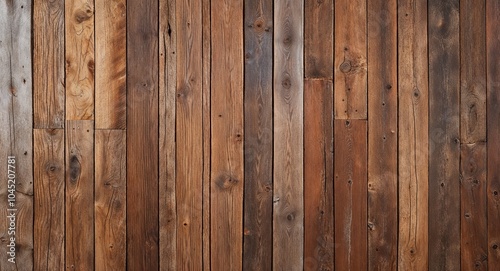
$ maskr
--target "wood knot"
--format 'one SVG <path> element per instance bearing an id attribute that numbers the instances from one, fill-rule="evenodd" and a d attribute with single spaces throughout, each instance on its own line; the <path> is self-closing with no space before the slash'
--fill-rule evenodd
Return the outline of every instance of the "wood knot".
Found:
<path id="1" fill-rule="evenodd" d="M 288 78 L 286 78 L 282 80 L 282 86 L 286 89 L 290 89 L 291 85 L 291 80 Z"/>
<path id="2" fill-rule="evenodd" d="M 289 35 L 287 36 L 283 39 L 283 44 L 287 46 L 291 45 L 292 41 L 292 37 Z"/>
<path id="3" fill-rule="evenodd" d="M 496 250 L 497 248 L 498 250 L 498 245 L 497 244 L 493 244 L 492 249 Z"/>
<path id="4" fill-rule="evenodd" d="M 341 72 L 346 73 L 350 72 L 352 68 L 350 61 L 344 61 L 340 66 L 340 68 Z"/>
<path id="5" fill-rule="evenodd" d="M 264 29 L 264 21 L 260 18 L 258 18 L 254 23 L 253 25 L 256 32 L 262 32 Z"/>
<path id="6" fill-rule="evenodd" d="M 87 64 L 88 69 L 91 74 L 93 75 L 94 73 L 95 68 L 95 64 L 94 60 L 89 60 Z"/>
<path id="7" fill-rule="evenodd" d="M 240 182 L 235 177 L 228 174 L 222 174 L 216 179 L 216 183 L 218 187 L 222 190 L 228 190 L 237 185 Z"/>
<path id="8" fill-rule="evenodd" d="M 293 221 L 295 218 L 295 214 L 293 213 L 289 213 L 286 217 L 287 220 L 289 221 Z"/>
<path id="9" fill-rule="evenodd" d="M 85 10 L 80 9 L 75 11 L 74 18 L 77 23 L 80 24 L 85 21 L 89 20 L 92 16 L 92 10 L 89 9 Z"/>
<path id="10" fill-rule="evenodd" d="M 78 159 L 75 155 L 72 155 L 70 158 L 69 170 L 70 174 L 70 180 L 74 182 L 76 182 L 78 179 L 80 175 L 81 171 L 81 164 Z"/>

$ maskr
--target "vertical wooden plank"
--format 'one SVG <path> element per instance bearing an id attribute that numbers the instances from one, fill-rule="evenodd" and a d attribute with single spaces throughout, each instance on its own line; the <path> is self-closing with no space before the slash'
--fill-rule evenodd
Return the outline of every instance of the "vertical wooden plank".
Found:
<path id="1" fill-rule="evenodd" d="M 245 18 L 244 30 L 245 40 L 245 81 L 244 88 L 245 148 L 244 160 L 245 164 L 244 219 L 244 237 L 243 266 L 244 270 L 269 270 L 272 266 L 272 150 L 272 117 L 272 80 L 273 2 L 268 0 L 246 0 L 244 4 Z"/>
<path id="2" fill-rule="evenodd" d="M 157 270 L 159 266 L 159 224 L 158 165 L 159 136 L 158 117 L 159 110 L 158 105 L 158 23 L 159 5 L 158 0 L 135 1 L 129 0 L 127 4 L 127 207 L 127 217 L 134 217 L 134 223 L 127 224 L 127 268 L 131 270 Z"/>
<path id="3" fill-rule="evenodd" d="M 304 34 L 304 59 L 305 65 L 304 74 L 306 78 L 318 78 L 333 79 L 333 69 L 334 25 L 334 0 L 323 0 L 321 1 L 305 1 L 305 18 L 304 25 L 305 29 Z"/>
<path id="4" fill-rule="evenodd" d="M 210 270 L 211 266 L 211 255 L 210 251 L 211 243 L 210 244 L 211 226 L 210 224 L 211 220 L 211 203 L 211 146 L 211 0 L 202 0 L 202 39 L 203 47 L 202 51 L 203 57 L 203 76 L 202 80 L 203 96 L 203 200 L 203 220 L 202 222 L 203 226 L 202 230 L 203 234 L 203 270 Z"/>
<path id="5" fill-rule="evenodd" d="M 177 269 L 176 261 L 177 235 L 175 174 L 176 166 L 175 123 L 176 110 L 175 106 L 176 82 L 176 50 L 177 46 L 176 41 L 177 29 L 175 8 L 176 0 L 160 0 L 160 12 L 159 18 L 160 22 L 159 41 L 159 155 L 159 209 L 160 237 L 159 244 L 160 270 L 168 270 L 172 271 Z"/>
<path id="6" fill-rule="evenodd" d="M 33 131 L 34 143 L 34 197 L 35 201 L 34 216 L 34 270 L 61 270 L 65 269 L 65 176 L 64 139 L 64 129 L 36 129 Z"/>
<path id="7" fill-rule="evenodd" d="M 203 171 L 202 96 L 202 10 L 201 1 L 193 0 L 176 1 L 176 19 L 177 27 L 184 30 L 177 32 L 177 77 L 176 120 L 176 188 L 177 228 L 177 265 L 179 269 L 188 270 L 201 270 L 202 266 L 202 178 Z"/>
<path id="8" fill-rule="evenodd" d="M 65 214 L 66 228 L 66 269 L 73 270 L 90 270 L 94 269 L 94 168 L 94 122 L 90 120 L 68 120 L 66 123 L 66 181 L 66 200 L 65 204 L 66 208 Z"/>
<path id="9" fill-rule="evenodd" d="M 429 42 L 429 134 L 430 138 L 429 153 L 429 270 L 460 270 L 460 176 L 459 171 L 460 161 L 459 117 L 460 69 L 459 40 L 459 0 L 429 0 L 428 6 L 429 16 L 428 20 Z"/>
<path id="10" fill-rule="evenodd" d="M 461 149 L 461 207 L 461 270 L 487 270 L 487 217 L 486 184 L 486 142 L 479 142 L 474 144 L 462 144 Z"/>
<path id="11" fill-rule="evenodd" d="M 284 0 L 275 2 L 274 7 L 274 108 L 274 138 L 273 175 L 274 179 L 273 238 L 273 270 L 303 270 L 304 233 L 303 172 L 303 83 L 304 74 L 303 67 L 303 26 L 304 6 L 302 1 Z"/>
<path id="12" fill-rule="evenodd" d="M 428 146 L 429 142 L 428 135 L 428 68 L 427 33 L 427 0 L 412 1 L 408 0 L 398 0 L 398 71 L 399 75 L 398 82 L 398 168 L 399 196 L 398 202 L 399 206 L 398 265 L 398 270 L 428 270 Z"/>
<path id="13" fill-rule="evenodd" d="M 0 5 L 0 141 L 0 174 L 1 178 L 0 189 L 0 238 L 2 240 L 0 248 L 0 270 L 29 270 L 33 268 L 33 169 L 32 160 L 33 156 L 32 135 L 32 96 L 31 45 L 31 2 L 26 0 L 2 1 Z M 15 218 L 15 227 L 12 226 L 13 214 Z M 9 156 L 15 156 L 15 161 L 10 160 Z M 11 247 L 15 249 L 15 253 L 9 253 L 12 251 Z M 12 238 L 16 239 L 11 245 Z M 14 197 L 15 201 L 8 201 Z"/>
<path id="14" fill-rule="evenodd" d="M 95 84 L 95 121 L 96 129 L 124 129 L 126 126 L 126 0 L 95 0 Z"/>
<path id="15" fill-rule="evenodd" d="M 211 87 L 211 123 L 212 127 L 211 150 L 211 264 L 212 270 L 240 270 L 242 266 L 243 186 L 243 96 L 243 0 L 229 2 L 224 0 L 211 0 L 212 58 Z"/>
<path id="16" fill-rule="evenodd" d="M 500 31 L 500 26 L 498 23 L 500 20 L 500 1 L 487 0 L 486 5 L 486 29 L 487 91 L 487 137 L 488 141 L 487 160 L 487 200 L 488 212 L 487 216 L 488 222 L 488 269 L 492 271 L 500 265 L 500 232 L 497 227 L 500 223 L 500 155 L 500 119 L 497 117 L 500 116 L 500 76 L 500 37 L 498 34 Z"/>
<path id="17" fill-rule="evenodd" d="M 398 210 L 397 156 L 398 132 L 397 61 L 397 0 L 374 0 L 367 2 L 368 18 L 368 141 L 368 222 L 369 229 L 368 236 L 368 264 L 369 270 L 397 270 L 397 258 Z"/>
<path id="18" fill-rule="evenodd" d="M 368 266 L 367 249 L 367 154 L 367 120 L 335 120 L 334 125 L 335 150 L 334 167 L 335 182 L 334 186 L 335 244 L 335 270 L 366 270 Z"/>
<path id="19" fill-rule="evenodd" d="M 69 0 L 65 2 L 65 40 L 66 52 L 65 56 L 66 72 L 65 82 L 66 86 L 66 120 L 90 120 L 94 119 L 94 23 L 94 1 L 90 0 Z"/>
<path id="20" fill-rule="evenodd" d="M 64 61 L 65 57 L 64 6 L 64 0 L 45 1 L 43 0 L 34 0 L 33 4 L 33 106 L 34 128 L 63 128 L 65 117 L 65 74 Z"/>
<path id="21" fill-rule="evenodd" d="M 304 210 L 304 233 L 305 237 L 304 250 L 304 270 L 334 270 L 334 238 L 333 171 L 333 83 L 329 80 L 315 80 L 305 79 L 304 84 Z"/>
<path id="22" fill-rule="evenodd" d="M 95 270 L 126 270 L 126 151 L 126 132 L 122 130 L 96 130 L 95 133 L 95 257 Z"/>
<path id="23" fill-rule="evenodd" d="M 340 119 L 367 119 L 367 113 L 367 41 L 366 0 L 337 0 L 335 3 L 335 43 L 334 76 L 335 100 L 334 102 L 335 118 Z"/>

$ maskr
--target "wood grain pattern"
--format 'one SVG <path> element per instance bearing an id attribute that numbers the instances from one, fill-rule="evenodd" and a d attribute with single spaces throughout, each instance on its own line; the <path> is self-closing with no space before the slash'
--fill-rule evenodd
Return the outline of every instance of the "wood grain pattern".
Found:
<path id="1" fill-rule="evenodd" d="M 95 0 L 95 106 L 95 121 L 96 129 L 124 129 L 126 126 L 126 0 Z"/>
<path id="2" fill-rule="evenodd" d="M 472 144 L 462 144 L 461 149 L 461 166 L 460 170 L 461 178 L 461 242 L 461 270 L 487 270 L 487 250 L 487 239 L 488 235 L 487 226 L 487 220 L 486 171 L 487 167 L 486 158 L 486 144 L 483 142 Z"/>
<path id="3" fill-rule="evenodd" d="M 367 2 L 368 20 L 368 144 L 368 222 L 369 229 L 368 236 L 368 270 L 396 270 L 397 262 L 398 206 L 397 150 L 398 142 L 398 136 L 397 59 L 397 0 L 375 0 Z"/>
<path id="4" fill-rule="evenodd" d="M 460 178 L 459 174 L 460 158 L 460 115 L 459 111 L 460 77 L 459 28 L 459 0 L 442 1 L 430 0 L 428 4 L 429 16 L 428 20 L 429 42 L 429 161 L 429 270 L 460 270 Z"/>
<path id="5" fill-rule="evenodd" d="M 244 184 L 243 159 L 243 36 L 243 0 L 238 0 L 229 2 L 224 0 L 211 0 L 211 37 L 212 41 L 211 60 L 211 172 L 211 269 L 216 270 L 240 270 L 242 266 L 243 191 Z"/>
<path id="6" fill-rule="evenodd" d="M 160 270 L 167 270 L 171 271 L 176 270 L 177 266 L 176 257 L 177 240 L 176 191 L 175 181 L 176 177 L 175 173 L 176 169 L 175 121 L 176 115 L 175 99 L 176 91 L 176 76 L 177 61 L 176 54 L 177 42 L 176 5 L 176 0 L 160 0 L 159 21 L 160 19 L 159 44 L 159 219 L 160 227 L 159 231 L 160 237 L 159 244 L 160 262 Z"/>
<path id="7" fill-rule="evenodd" d="M 334 180 L 333 169 L 333 104 L 333 83 L 329 80 L 315 80 L 305 79 L 304 84 L 304 210 L 304 270 L 334 270 L 334 223 L 333 184 Z"/>
<path id="8" fill-rule="evenodd" d="M 203 158 L 202 109 L 202 6 L 200 1 L 191 1 L 176 1 L 176 24 L 185 30 L 177 33 L 177 68 L 176 129 L 176 181 L 177 235 L 177 267 L 184 270 L 200 270 L 202 266 L 202 198 Z"/>
<path id="9" fill-rule="evenodd" d="M 95 193 L 94 197 L 95 215 L 95 224 L 94 228 L 95 234 L 95 270 L 125 270 L 126 266 L 126 154 L 126 132 L 122 130 L 95 130 Z"/>
<path id="10" fill-rule="evenodd" d="M 399 219 L 398 242 L 398 270 L 428 270 L 428 149 L 429 140 L 428 133 L 428 69 L 427 36 L 427 0 L 412 1 L 398 0 L 398 71 L 399 75 L 398 88 L 398 178 L 399 185 L 398 210 Z"/>
<path id="11" fill-rule="evenodd" d="M 65 147 L 66 175 L 65 212 L 66 238 L 65 242 L 66 248 L 65 264 L 67 270 L 90 270 L 94 268 L 94 158 L 94 122 L 90 120 L 68 120 L 66 123 L 66 139 Z"/>
<path id="12" fill-rule="evenodd" d="M 303 188 L 304 177 L 303 172 L 303 97 L 304 93 L 303 48 L 303 21 L 304 7 L 302 1 L 285 0 L 276 2 L 274 6 L 274 23 L 275 27 L 274 38 L 274 143 L 273 165 L 274 191 L 273 201 L 274 205 L 273 212 L 273 270 L 302 270 L 304 262 L 303 255 L 304 226 L 303 221 L 304 217 Z"/>
<path id="13" fill-rule="evenodd" d="M 304 59 L 305 65 L 304 74 L 306 78 L 314 78 L 333 79 L 333 63 L 334 59 L 333 52 L 334 30 L 334 0 L 323 0 L 321 1 L 305 1 L 304 42 Z"/>
<path id="14" fill-rule="evenodd" d="M 43 0 L 33 0 L 33 63 L 33 108 L 34 128 L 63 128 L 65 120 L 65 35 L 64 0 L 45 1 Z"/>
<path id="15" fill-rule="evenodd" d="M 33 270 L 63 270 L 65 263 L 65 155 L 64 151 L 65 145 L 63 129 L 33 129 L 34 145 L 34 201 L 34 259 Z"/>
<path id="16" fill-rule="evenodd" d="M 127 217 L 133 217 L 136 222 L 127 225 L 127 268 L 131 270 L 156 270 L 159 266 L 159 186 L 159 170 L 158 151 L 159 147 L 158 106 L 158 80 L 159 75 L 158 62 L 159 51 L 158 42 L 158 23 L 159 9 L 158 0 L 146 0 L 144 1 L 127 1 L 127 8 L 127 207 Z"/>
<path id="17" fill-rule="evenodd" d="M 67 120 L 94 120 L 94 71 L 95 67 L 94 58 L 94 2 L 89 0 L 69 0 L 65 2 L 65 43 L 66 49 L 65 59 L 66 75 L 65 79 L 66 93 L 66 110 L 65 114 Z"/>
<path id="18" fill-rule="evenodd" d="M 244 157 L 245 165 L 244 226 L 243 269 L 248 270 L 270 270 L 272 265 L 272 196 L 273 178 L 272 174 L 273 138 L 272 131 L 273 127 L 272 76 L 273 8 L 273 2 L 268 0 L 248 0 L 244 2 L 245 20 L 244 27 L 245 45 L 245 79 L 244 100 L 245 130 Z"/>
<path id="19" fill-rule="evenodd" d="M 367 119 L 367 32 L 366 1 L 362 0 L 337 0 L 335 3 L 335 37 L 334 84 L 335 94 L 334 109 L 336 119 Z"/>
<path id="20" fill-rule="evenodd" d="M 334 162 L 334 203 L 335 209 L 334 213 L 335 221 L 335 270 L 366 270 L 368 266 L 367 243 L 367 171 L 367 120 L 334 120 L 335 153 Z"/>
<path id="21" fill-rule="evenodd" d="M 500 225 L 500 161 L 500 124 L 498 116 L 500 116 L 500 76 L 500 36 L 497 34 L 500 30 L 500 26 L 498 23 L 500 20 L 500 2 L 491 0 L 486 0 L 486 36 L 487 84 L 487 137 L 488 141 L 487 146 L 487 205 L 488 211 L 487 216 L 488 222 L 488 270 L 492 271 L 500 265 L 500 231 L 498 231 L 498 225 Z"/>
<path id="22" fill-rule="evenodd" d="M 32 160 L 33 156 L 32 133 L 33 112 L 32 105 L 32 85 L 31 56 L 28 52 L 31 48 L 31 2 L 26 0 L 13 1 L 3 1 L 0 5 L 0 140 L 0 177 L 2 181 L 0 185 L 0 214 L 2 218 L 0 222 L 0 270 L 28 270 L 33 268 L 33 167 Z M 15 264 L 7 260 L 13 256 L 6 254 L 10 251 L 10 239 L 15 237 Z M 15 213 L 16 221 L 15 234 L 13 234 L 10 219 L 6 217 Z M 15 196 L 15 206 L 11 206 L 7 200 L 13 192 Z M 8 156 L 15 156 L 15 164 L 9 164 L 15 168 L 8 167 Z M 15 187 L 13 187 L 8 177 L 14 171 Z"/>

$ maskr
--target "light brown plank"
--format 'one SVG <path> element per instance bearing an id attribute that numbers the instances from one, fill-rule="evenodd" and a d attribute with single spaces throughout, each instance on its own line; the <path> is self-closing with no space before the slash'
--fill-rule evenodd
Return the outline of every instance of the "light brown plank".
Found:
<path id="1" fill-rule="evenodd" d="M 428 266 L 428 146 L 429 142 L 428 135 L 428 74 L 427 39 L 427 0 L 414 1 L 404 0 L 398 0 L 398 7 L 398 100 L 399 104 L 398 111 L 398 161 L 399 203 L 398 270 L 426 270 Z"/>
<path id="2" fill-rule="evenodd" d="M 303 52 L 303 25 L 304 7 L 302 1 L 286 0 L 275 2 L 274 9 L 274 96 L 274 144 L 273 167 L 274 192 L 273 223 L 273 270 L 302 270 L 304 262 L 303 255 L 304 247 L 304 228 L 303 221 L 304 217 L 303 188 L 303 95 L 304 89 Z"/>
<path id="3" fill-rule="evenodd" d="M 367 119 L 367 113 L 367 32 L 366 1 L 362 0 L 337 0 L 335 3 L 335 35 L 334 84 L 335 94 L 334 109 L 336 119 Z"/>
<path id="4" fill-rule="evenodd" d="M 34 0 L 33 5 L 33 106 L 34 128 L 63 128 L 65 120 L 65 45 L 65 34 L 64 30 L 65 22 L 64 13 L 65 9 L 63 0 L 46 1 L 42 0 Z"/>
<path id="5" fill-rule="evenodd" d="M 95 266 L 94 270 L 125 270 L 126 266 L 126 132 L 122 130 L 95 130 L 95 194 L 94 198 L 95 214 Z"/>
<path id="6" fill-rule="evenodd" d="M 66 250 L 66 269 L 73 270 L 92 270 L 94 267 L 94 128 L 94 122 L 90 120 L 70 120 L 66 122 L 66 152 L 65 156 L 66 166 L 66 195 L 65 204 L 66 238 L 65 242 Z"/>
<path id="7" fill-rule="evenodd" d="M 334 270 L 334 223 L 333 184 L 334 180 L 333 169 L 333 96 L 333 83 L 329 80 L 304 80 L 304 217 L 304 270 Z"/>
<path id="8" fill-rule="evenodd" d="M 333 54 L 334 30 L 334 0 L 323 0 L 321 1 L 305 1 L 304 28 L 305 26 L 304 37 L 304 59 L 305 64 L 304 75 L 307 78 L 316 78 L 333 79 L 333 64 L 334 58 Z"/>
<path id="9" fill-rule="evenodd" d="M 34 223 L 34 270 L 61 270 L 65 268 L 65 202 L 64 198 L 65 192 L 64 129 L 36 129 L 33 131 L 34 143 L 34 190 L 35 194 Z"/>
<path id="10" fill-rule="evenodd" d="M 66 49 L 65 59 L 66 75 L 65 79 L 66 89 L 66 120 L 94 120 L 94 71 L 95 67 L 94 58 L 94 2 L 90 0 L 67 0 L 65 3 L 65 45 Z"/>
<path id="11" fill-rule="evenodd" d="M 95 123 L 96 129 L 124 129 L 126 126 L 126 0 L 95 0 Z M 89 69 L 89 73 L 94 72 Z"/>
<path id="12" fill-rule="evenodd" d="M 177 245 L 176 241 L 177 235 L 175 174 L 176 164 L 175 128 L 176 74 L 176 50 L 177 46 L 176 42 L 177 28 L 175 10 L 176 0 L 160 0 L 160 13 L 159 18 L 160 22 L 159 41 L 159 205 L 160 237 L 159 243 L 160 263 L 160 270 L 176 270 L 176 251 Z"/>
<path id="13" fill-rule="evenodd" d="M 0 127 L 0 174 L 1 178 L 0 187 L 0 239 L 2 240 L 0 248 L 0 270 L 29 270 L 33 268 L 33 167 L 32 160 L 33 156 L 32 135 L 32 82 L 31 57 L 29 53 L 31 49 L 31 2 L 26 0 L 17 1 L 1 1 L 0 6 Z M 11 238 L 15 238 L 15 254 L 6 254 L 11 251 Z M 15 229 L 11 223 L 13 218 L 6 217 L 15 214 Z M 15 160 L 10 160 L 8 156 L 14 156 Z M 15 201 L 7 201 L 13 197 Z M 12 259 L 13 263 L 7 260 Z"/>
<path id="14" fill-rule="evenodd" d="M 192 0 L 176 1 L 176 19 L 177 27 L 184 30 L 177 32 L 177 59 L 176 114 L 176 197 L 177 221 L 177 257 L 176 261 L 179 269 L 188 270 L 200 270 L 202 266 L 202 178 L 203 170 L 202 95 L 202 6 L 200 1 Z"/>
<path id="15" fill-rule="evenodd" d="M 212 40 L 211 61 L 211 185 L 211 266 L 212 270 L 240 270 L 242 266 L 243 192 L 244 183 L 243 164 L 243 27 L 243 0 L 238 0 L 229 2 L 224 0 L 211 0 L 211 36 Z"/>

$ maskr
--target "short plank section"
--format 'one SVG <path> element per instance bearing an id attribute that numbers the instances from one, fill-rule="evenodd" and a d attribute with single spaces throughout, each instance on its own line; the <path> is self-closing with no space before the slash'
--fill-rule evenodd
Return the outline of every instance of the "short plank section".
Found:
<path id="1" fill-rule="evenodd" d="M 66 122 L 66 153 L 65 157 L 66 165 L 66 211 L 65 215 L 66 219 L 66 269 L 71 270 L 90 270 L 94 269 L 94 128 L 94 122 L 90 120 L 71 120 Z"/>
<path id="2" fill-rule="evenodd" d="M 95 67 L 94 58 L 94 2 L 90 0 L 67 0 L 65 3 L 65 30 L 66 52 L 65 56 L 66 78 L 65 84 L 66 88 L 66 120 L 94 120 L 94 71 Z"/>
<path id="3" fill-rule="evenodd" d="M 95 121 L 96 129 L 124 129 L 126 126 L 126 0 L 95 0 L 95 89 Z"/>
<path id="4" fill-rule="evenodd" d="M 96 130 L 95 133 L 95 246 L 95 270 L 125 270 L 126 264 L 126 153 L 126 132 L 122 130 Z"/>
<path id="5" fill-rule="evenodd" d="M 304 270 L 334 270 L 334 225 L 333 184 L 334 180 L 333 167 L 333 84 L 331 80 L 310 80 L 306 79 L 304 83 L 304 210 L 305 219 L 304 224 L 305 239 L 304 250 Z"/>
<path id="6" fill-rule="evenodd" d="M 65 11 L 64 0 L 45 1 L 41 0 L 35 0 L 33 3 L 33 96 L 33 106 L 34 128 L 63 128 L 65 123 L 65 30 L 64 32 L 65 20 L 64 15 Z"/>
<path id="7" fill-rule="evenodd" d="M 65 162 L 64 129 L 36 129 L 33 131 L 34 143 L 34 197 L 35 201 L 34 212 L 34 270 L 65 270 L 65 256 Z"/>
<path id="8" fill-rule="evenodd" d="M 460 265 L 460 126 L 460 63 L 459 40 L 459 0 L 429 0 L 428 4 L 429 66 L 429 270 L 460 270 Z"/>
<path id="9" fill-rule="evenodd" d="M 368 229 L 367 224 L 367 120 L 335 120 L 334 125 L 335 150 L 334 167 L 334 174 L 335 178 L 334 183 L 335 247 L 335 270 L 367 270 L 368 265 L 367 250 L 367 233 Z"/>
<path id="10" fill-rule="evenodd" d="M 305 1 L 304 42 L 304 62 L 305 67 L 304 74 L 305 78 L 314 78 L 333 79 L 333 64 L 334 58 L 333 54 L 334 30 L 334 0 L 324 0 L 320 1 Z"/>
<path id="11" fill-rule="evenodd" d="M 303 169 L 303 97 L 304 93 L 303 48 L 303 27 L 304 5 L 303 1 L 285 0 L 275 2 L 274 8 L 274 134 L 273 175 L 274 179 L 273 218 L 273 270 L 302 270 L 304 262 L 304 206 L 303 199 L 304 195 L 303 186 L 304 182 Z"/>

